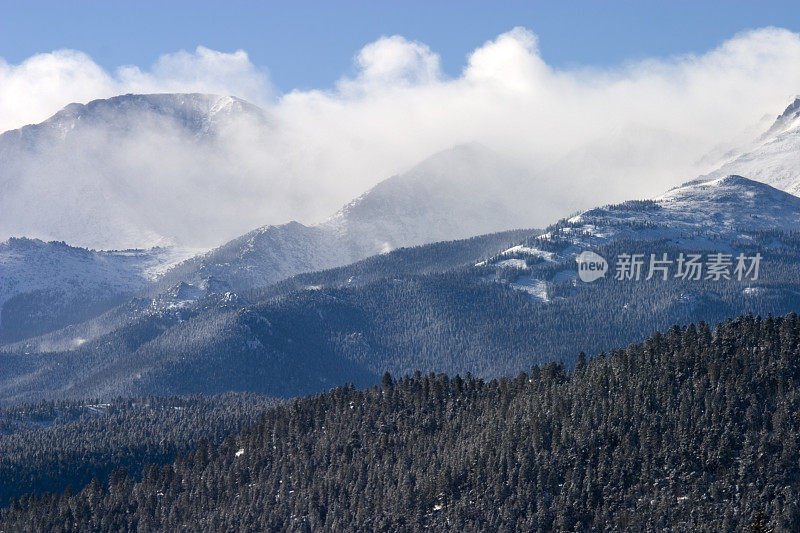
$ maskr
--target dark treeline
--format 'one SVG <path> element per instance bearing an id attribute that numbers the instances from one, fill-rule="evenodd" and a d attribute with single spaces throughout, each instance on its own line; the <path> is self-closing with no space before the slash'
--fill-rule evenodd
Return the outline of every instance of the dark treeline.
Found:
<path id="1" fill-rule="evenodd" d="M 263 411 L 278 402 L 267 397 L 251 394 L 228 394 L 219 396 L 153 397 L 114 400 L 107 403 L 71 401 L 46 401 L 34 404 L 18 404 L 0 410 L 0 508 L 14 497 L 27 493 L 65 490 L 67 486 L 83 487 L 96 477 L 105 483 L 113 470 L 124 467 L 137 475 L 147 463 L 166 464 L 174 461 L 178 454 L 191 452 L 203 438 L 218 445 L 226 437 L 254 424 Z"/>
<path id="2" fill-rule="evenodd" d="M 111 474 L 108 487 L 96 481 L 76 492 L 18 499 L 0 513 L 0 530 L 213 531 L 319 530 L 340 531 L 390 531 L 418 529 L 465 531 L 662 531 L 800 530 L 800 465 L 798 447 L 800 436 L 800 319 L 792 313 L 784 318 L 743 317 L 720 325 L 713 333 L 705 323 L 672 329 L 626 349 L 578 361 L 572 373 L 555 363 L 516 376 L 487 382 L 478 379 L 419 374 L 396 381 L 386 374 L 383 385 L 360 391 L 348 386 L 269 409 L 257 424 L 218 446 L 203 442 L 192 453 L 165 467 L 147 466 L 137 482 L 123 469 Z"/>

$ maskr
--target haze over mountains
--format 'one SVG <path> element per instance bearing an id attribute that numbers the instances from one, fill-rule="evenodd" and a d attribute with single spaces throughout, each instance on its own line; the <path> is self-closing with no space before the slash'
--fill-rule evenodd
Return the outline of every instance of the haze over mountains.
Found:
<path id="1" fill-rule="evenodd" d="M 236 98 L 196 94 L 165 94 L 157 95 L 125 95 L 84 105 L 72 104 L 43 123 L 0 135 L 0 226 L 4 236 L 55 238 L 76 245 L 99 249 L 160 246 L 160 250 L 129 252 L 153 260 L 136 273 L 127 265 L 119 275 L 108 268 L 87 268 L 81 275 L 97 281 L 87 294 L 76 296 L 86 285 L 74 282 L 75 271 L 68 265 L 48 273 L 41 269 L 56 262 L 61 245 L 52 246 L 55 256 L 43 262 L 38 254 L 13 253 L 8 245 L 0 269 L 5 280 L 0 298 L 0 310 L 10 298 L 18 298 L 3 313 L 5 324 L 15 324 L 16 333 L 4 328 L 0 340 L 8 342 L 88 319 L 144 287 L 154 276 L 144 271 L 158 272 L 199 251 L 186 245 L 208 245 L 240 230 L 249 232 L 174 269 L 155 286 L 166 289 L 181 280 L 209 287 L 241 290 L 278 281 L 297 273 L 339 266 L 394 248 L 460 238 L 512 228 L 531 227 L 546 199 L 538 200 L 528 173 L 479 144 L 463 145 L 435 155 L 405 173 L 384 180 L 321 223 L 309 227 L 298 222 L 262 227 L 263 220 L 275 219 L 274 204 L 286 196 L 275 180 L 291 181 L 288 177 L 263 176 L 264 189 L 247 190 L 254 172 L 267 172 L 276 147 L 269 145 L 271 119 L 262 109 Z M 42 321 L 28 308 L 47 305 L 66 310 L 80 299 L 86 310 Z M 258 148 L 267 155 L 240 154 L 246 161 L 237 160 L 237 150 Z M 37 280 L 36 287 L 14 281 L 22 275 Z M 173 176 L 188 171 L 194 175 L 176 181 Z M 128 280 L 122 291 L 116 276 Z M 177 188 L 188 181 L 194 185 L 188 189 Z M 94 252 L 77 253 L 86 258 Z"/>
<path id="2" fill-rule="evenodd" d="M 126 95 L 68 106 L 43 123 L 0 134 L 0 242 L 12 236 L 64 241 L 70 245 L 98 249 L 120 249 L 170 246 L 210 249 L 260 227 L 297 221 L 306 225 L 321 224 L 366 187 L 344 196 L 341 191 L 354 189 L 343 183 L 336 195 L 342 203 L 330 205 L 336 183 L 320 175 L 310 179 L 296 168 L 296 161 L 314 159 L 285 145 L 280 133 L 291 127 L 261 109 L 238 98 L 203 94 Z M 479 155 L 480 145 L 454 152 L 448 159 L 453 168 L 425 169 L 416 160 L 400 173 L 405 183 L 390 192 L 399 201 L 417 201 L 434 192 L 423 208 L 438 210 L 437 227 L 458 220 L 463 227 L 408 240 L 417 243 L 518 227 L 543 226 L 575 210 L 588 208 L 600 198 L 608 198 L 614 168 L 626 167 L 625 172 L 646 175 L 665 165 L 693 140 L 644 124 L 633 124 L 626 129 L 609 131 L 607 135 L 541 166 L 513 161 L 498 153 Z M 713 177 L 735 174 L 749 176 L 792 192 L 792 148 L 797 136 L 796 110 L 791 105 L 768 133 L 741 153 L 727 154 L 728 164 L 713 173 Z M 437 173 L 438 193 L 421 186 Z M 443 214 L 474 207 L 464 216 L 446 218 Z M 390 176 L 375 172 L 371 182 L 377 184 Z M 673 185 L 694 177 L 675 175 Z M 388 192 L 390 185 L 384 184 L 372 193 Z M 402 191 L 416 182 L 416 191 Z M 427 221 L 411 232 L 430 226 Z M 615 202 L 626 199 L 617 192 Z M 577 178 L 589 174 L 595 179 Z"/>
<path id="3" fill-rule="evenodd" d="M 337 220 L 344 214 L 315 210 L 321 199 L 293 174 L 287 159 L 298 155 L 286 153 L 274 132 L 285 127 L 259 108 L 238 98 L 199 94 L 162 94 L 154 95 L 125 95 L 86 104 L 71 104 L 45 122 L 0 134 L 0 241 L 12 236 L 64 241 L 71 245 L 99 249 L 147 248 L 158 245 L 209 249 L 262 226 L 317 219 L 336 233 L 373 232 L 373 227 L 356 230 L 352 212 L 345 231 Z M 650 146 L 680 146 L 680 140 L 663 131 L 637 126 L 636 132 L 609 132 L 609 137 L 575 151 L 558 162 L 532 171 L 477 144 L 464 145 L 446 156 L 442 153 L 382 184 L 383 175 L 374 177 L 378 186 L 345 210 L 389 208 L 385 222 L 367 216 L 369 226 L 377 222 L 376 235 L 361 235 L 358 240 L 419 244 L 518 227 L 542 226 L 578 208 L 587 208 L 585 197 L 604 197 L 602 184 L 573 178 L 594 167 L 600 171 L 619 158 L 642 172 L 665 165 L 669 154 L 650 149 L 663 159 L 650 159 L 627 143 L 631 136 L 651 139 Z M 708 177 L 740 174 L 794 193 L 798 185 L 792 177 L 797 171 L 794 154 L 800 129 L 795 100 L 764 135 L 740 153 L 727 155 L 728 161 Z M 572 198 L 560 191 L 576 183 Z M 675 177 L 676 184 L 693 176 Z M 391 205 L 377 198 L 391 196 Z"/>
<path id="4" fill-rule="evenodd" d="M 96 268 L 98 278 L 114 289 L 69 321 L 62 312 L 48 324 L 28 309 L 51 302 L 40 294 L 55 294 L 56 308 L 69 309 L 71 300 L 52 288 L 72 281 L 51 277 L 51 287 L 33 287 L 23 298 L 7 292 L 16 306 L 3 309 L 5 323 L 17 324 L 17 331 L 3 336 L 8 345 L 4 363 L 12 370 L 0 386 L 0 396 L 11 399 L 90 395 L 215 393 L 241 389 L 285 397 L 314 392 L 345 379 L 368 385 L 387 369 L 399 374 L 419 369 L 501 375 L 536 362 L 572 359 L 577 351 L 609 349 L 676 322 L 701 318 L 712 321 L 743 312 L 790 312 L 798 302 L 797 272 L 800 199 L 765 183 L 791 188 L 792 159 L 798 126 L 795 101 L 750 151 L 727 162 L 759 166 L 762 184 L 742 176 L 704 177 L 671 190 L 652 201 L 635 201 L 587 211 L 551 226 L 543 237 L 531 229 L 526 238 L 511 232 L 486 237 L 478 247 L 471 241 L 451 242 L 390 253 L 381 261 L 356 261 L 401 248 L 525 226 L 546 199 L 524 170 L 479 144 L 465 144 L 435 155 L 405 173 L 384 180 L 322 223 L 264 226 L 175 266 L 153 281 L 143 281 L 156 266 L 139 262 L 120 274 L 126 285 Z M 737 282 L 619 286 L 607 280 L 588 286 L 575 282 L 575 255 L 588 247 L 603 253 L 624 251 L 625 246 L 641 251 L 760 252 L 772 263 L 759 283 L 744 285 Z M 208 109 L 245 110 L 267 128 L 269 119 L 237 100 L 190 98 L 187 112 L 175 112 L 175 96 L 167 97 L 168 120 L 191 132 L 200 143 L 213 142 L 226 118 L 210 120 Z M 154 98 L 127 96 L 112 106 L 131 105 L 137 116 Z M 600 314 L 574 321 L 600 299 L 608 303 Z M 213 102 L 204 112 L 196 113 L 198 102 Z M 137 296 L 115 307 L 120 299 L 138 290 Z M 176 256 L 155 253 L 155 263 Z M 24 267 L 36 272 L 36 256 Z"/>
<path id="5" fill-rule="evenodd" d="M 511 229 L 532 227 L 539 200 L 531 184 L 529 174 L 483 146 L 474 143 L 459 146 L 435 155 L 403 174 L 386 179 L 345 206 L 323 223 L 307 226 L 294 222 L 285 225 L 260 227 L 207 253 L 191 259 L 168 272 L 157 285 L 163 287 L 182 281 L 197 283 L 210 278 L 225 282 L 232 290 L 244 290 L 276 282 L 295 274 L 340 266 L 398 248 L 464 238 Z"/>
<path id="6" fill-rule="evenodd" d="M 729 154 L 728 160 L 721 167 L 701 179 L 713 179 L 731 174 L 739 174 L 765 183 L 794 195 L 800 195 L 800 96 L 797 96 L 766 132 L 744 149 L 744 153 Z"/>
<path id="7" fill-rule="evenodd" d="M 691 183 L 671 191 L 654 201 L 636 201 L 590 210 L 526 238 L 501 234 L 484 240 L 483 248 L 474 248 L 470 241 L 436 244 L 426 248 L 402 250 L 330 271 L 304 274 L 299 280 L 244 293 L 183 283 L 155 297 L 135 299 L 94 320 L 9 347 L 3 356 L 8 375 L 0 384 L 0 397 L 11 400 L 63 397 L 212 393 L 240 390 L 278 396 L 294 396 L 316 392 L 347 380 L 363 386 L 377 381 L 384 370 L 401 375 L 418 369 L 494 377 L 556 359 L 571 364 L 579 350 L 598 352 L 639 340 L 653 330 L 694 318 L 715 322 L 739 313 L 788 313 L 800 305 L 797 275 L 800 262 L 800 198 L 743 177 L 731 176 L 708 183 Z M 675 258 L 679 252 L 763 254 L 759 280 L 655 280 L 627 283 L 607 278 L 588 285 L 575 280 L 575 254 L 589 248 L 609 258 L 621 253 L 666 253 Z M 408 254 L 420 258 L 408 265 Z M 74 338 L 85 339 L 75 347 Z"/>
<path id="8" fill-rule="evenodd" d="M 99 249 L 122 249 L 169 245 L 200 248 L 260 225 L 268 199 L 268 187 L 256 192 L 262 197 L 256 201 L 235 186 L 251 169 L 234 163 L 239 136 L 252 136 L 265 144 L 270 122 L 264 111 L 237 98 L 195 94 L 164 94 L 160 95 L 125 95 L 84 105 L 71 104 L 45 122 L 0 134 L 0 239 L 17 236 L 66 241 L 71 245 Z M 214 196 L 216 209 L 208 210 L 204 197 Z M 205 227 L 206 239 L 197 239 L 197 227 Z M 238 196 L 236 210 L 229 205 Z M 182 188 L 180 184 L 189 182 L 193 187 Z"/>
<path id="9" fill-rule="evenodd" d="M 45 122 L 0 134 L 0 241 L 13 236 L 65 241 L 71 245 L 99 249 L 122 249 L 172 245 L 194 248 L 211 248 L 265 224 L 327 219 L 335 210 L 324 212 L 320 206 L 331 204 L 324 189 L 313 189 L 322 177 L 307 183 L 292 173 L 292 155 L 276 136 L 276 123 L 265 111 L 238 98 L 203 94 L 159 94 L 151 95 L 125 95 L 83 104 L 71 104 Z M 544 189 L 535 190 L 542 198 L 522 212 L 518 200 L 532 180 L 520 179 L 520 169 L 514 169 L 498 155 L 475 145 L 453 152 L 445 162 L 441 156 L 374 190 L 371 198 L 391 192 L 405 206 L 384 206 L 396 211 L 410 207 L 408 202 L 420 202 L 406 217 L 431 209 L 438 211 L 417 222 L 403 221 L 403 230 L 412 232 L 406 242 L 424 242 L 528 225 L 531 220 L 543 221 L 539 210 L 550 209 Z M 395 217 L 381 224 L 383 231 L 401 232 Z M 371 209 L 362 200 L 361 207 L 351 206 L 351 210 Z M 453 210 L 466 217 L 444 217 Z M 375 176 L 374 184 L 389 176 Z M 429 235 L 420 234 L 431 224 Z"/>

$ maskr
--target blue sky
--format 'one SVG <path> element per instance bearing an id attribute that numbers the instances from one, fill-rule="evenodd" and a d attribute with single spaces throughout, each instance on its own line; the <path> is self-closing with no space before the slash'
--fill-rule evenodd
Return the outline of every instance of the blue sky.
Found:
<path id="1" fill-rule="evenodd" d="M 583 65 L 605 67 L 645 58 L 704 52 L 743 30 L 773 25 L 800 32 L 800 2 L 691 1 L 657 2 L 513 2 L 447 1 L 433 2 L 395 1 L 373 2 L 246 2 L 58 1 L 0 1 L 0 57 L 14 65 L 37 53 L 67 48 L 83 51 L 108 70 L 130 64 L 145 68 L 154 63 L 161 54 L 183 50 L 193 51 L 199 44 L 220 51 L 246 50 L 255 66 L 268 70 L 271 81 L 280 91 L 330 87 L 339 78 L 352 70 L 352 59 L 361 47 L 383 35 L 399 34 L 424 43 L 441 56 L 444 74 L 457 77 L 469 52 L 515 26 L 524 26 L 537 35 L 543 60 L 559 69 Z"/>

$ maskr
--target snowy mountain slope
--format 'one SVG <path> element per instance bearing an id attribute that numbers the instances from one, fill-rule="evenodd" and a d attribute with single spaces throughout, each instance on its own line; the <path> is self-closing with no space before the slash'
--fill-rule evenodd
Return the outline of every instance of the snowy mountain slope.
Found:
<path id="1" fill-rule="evenodd" d="M 731 175 L 707 181 L 693 181 L 673 189 L 652 200 L 634 201 L 588 210 L 559 223 L 535 240 L 544 243 L 569 243 L 566 253 L 573 253 L 577 248 L 595 246 L 616 240 L 665 240 L 681 246 L 709 247 L 725 240 L 746 239 L 742 231 L 800 231 L 800 198 L 763 183 L 739 176 Z M 505 255 L 518 253 L 551 260 L 557 256 L 551 251 L 533 248 L 524 243 L 505 251 L 505 253 L 489 262 L 500 262 Z"/>
<path id="2" fill-rule="evenodd" d="M 155 290 L 150 286 L 131 299 L 95 318 L 34 338 L 29 338 L 6 348 L 31 352 L 47 352 L 69 350 L 76 346 L 76 338 L 87 342 L 127 329 L 137 329 L 141 324 L 156 320 L 164 329 L 215 306 L 249 305 L 251 301 L 284 296 L 298 290 L 327 287 L 354 287 L 387 277 L 446 271 L 460 265 L 469 265 L 476 257 L 488 258 L 506 245 L 510 245 L 527 235 L 534 234 L 539 230 L 514 230 L 469 238 L 464 240 L 440 242 L 427 245 L 400 249 L 375 256 L 341 267 L 292 276 L 283 282 L 240 294 L 233 291 L 230 285 L 221 279 L 209 276 L 197 282 L 179 282 L 162 290 Z M 219 273 L 224 274 L 220 267 Z"/>
<path id="3" fill-rule="evenodd" d="M 43 123 L 0 134 L 0 241 L 13 236 L 65 241 L 73 245 L 95 249 L 145 248 L 169 245 L 209 249 L 267 223 L 320 218 L 312 206 L 326 204 L 314 196 L 313 180 L 297 175 L 292 150 L 281 132 L 292 125 L 280 124 L 260 108 L 234 97 L 200 94 L 127 95 L 68 106 Z M 347 250 L 358 258 L 382 249 L 544 224 L 552 214 L 569 212 L 546 200 L 545 187 L 496 153 L 475 144 L 459 146 L 433 156 L 408 172 L 383 181 L 318 228 L 349 240 Z"/>
<path id="4" fill-rule="evenodd" d="M 210 279 L 217 280 L 217 284 L 210 289 L 224 292 L 228 290 L 243 290 L 279 281 L 297 273 L 343 265 L 358 259 L 335 236 L 321 228 L 306 226 L 296 222 L 259 228 L 206 253 L 191 258 L 169 270 L 150 289 L 150 294 L 155 294 L 183 282 L 198 285 Z"/>
<path id="5" fill-rule="evenodd" d="M 511 268 L 523 275 L 524 283 L 511 285 L 523 291 L 533 284 L 541 288 L 575 284 L 575 259 L 583 250 L 592 250 L 622 242 L 630 243 L 631 248 L 645 248 L 650 245 L 652 254 L 668 248 L 726 253 L 734 252 L 736 246 L 747 247 L 756 241 L 754 234 L 774 232 L 800 232 L 800 198 L 765 184 L 739 176 L 732 175 L 707 181 L 693 181 L 669 191 L 653 200 L 633 201 L 589 210 L 556 224 L 545 233 L 511 248 L 479 266 L 493 268 L 499 280 L 503 277 L 502 271 Z M 566 265 L 561 269 L 544 269 L 545 277 L 539 278 L 529 273 L 533 265 Z M 796 266 L 799 280 L 800 265 Z"/>
<path id="6" fill-rule="evenodd" d="M 535 227 L 543 207 L 541 199 L 535 193 L 537 185 L 528 173 L 496 153 L 476 142 L 457 146 L 434 155 L 402 174 L 385 180 L 345 206 L 321 226 L 337 235 L 345 236 L 357 246 L 363 246 L 366 253 L 425 243 L 456 239 L 521 227 Z"/>
<path id="7" fill-rule="evenodd" d="M 166 269 L 190 255 L 194 251 L 159 248 L 148 250 L 96 251 L 73 247 L 61 242 L 44 242 L 40 240 L 13 238 L 0 244 L 0 343 L 10 342 L 88 319 L 127 298 L 150 282 Z"/>
<path id="8" fill-rule="evenodd" d="M 182 281 L 195 284 L 205 279 L 212 278 L 225 282 L 230 290 L 239 291 L 270 284 L 297 274 L 345 265 L 373 255 L 404 247 L 457 239 L 515 228 L 530 227 L 539 214 L 535 197 L 525 193 L 534 187 L 527 174 L 490 150 L 477 144 L 458 146 L 435 155 L 403 174 L 386 179 L 348 204 L 322 224 L 307 226 L 294 222 L 279 226 L 267 226 L 257 229 L 203 255 L 191 259 L 168 272 L 155 287 L 161 291 Z"/>
<path id="9" fill-rule="evenodd" d="M 631 202 L 587 211 L 568 220 L 569 225 L 575 233 L 583 231 L 599 239 L 624 238 L 654 239 L 658 238 L 671 239 L 678 244 L 703 243 L 713 239 L 737 237 L 739 229 L 755 230 L 778 230 L 791 231 L 800 230 L 800 199 L 773 187 L 741 176 L 730 175 L 705 182 L 691 182 L 673 189 L 651 201 Z"/>
<path id="10" fill-rule="evenodd" d="M 186 362 L 186 373 L 191 365 L 182 353 L 184 348 L 195 345 L 200 355 L 208 344 L 216 344 L 233 332 L 235 337 L 241 331 L 236 322 L 244 316 L 252 317 L 261 327 L 266 323 L 247 309 L 254 304 L 249 298 L 261 300 L 294 295 L 294 285 L 302 286 L 301 294 L 310 290 L 308 285 L 360 287 L 381 279 L 418 273 L 437 272 L 468 265 L 477 257 L 486 257 L 518 240 L 531 230 L 517 230 L 466 239 L 398 250 L 341 268 L 294 278 L 264 295 L 253 293 L 245 297 L 229 292 L 224 294 L 219 286 L 211 290 L 203 284 L 195 285 L 181 283 L 151 298 L 133 298 L 96 318 L 37 338 L 6 346 L 7 356 L 0 352 L 0 362 L 9 371 L 2 381 L 3 396 L 20 394 L 25 397 L 36 398 L 35 385 L 48 382 L 51 394 L 64 386 L 79 395 L 88 391 L 87 387 L 99 387 L 93 391 L 120 390 L 121 383 L 116 377 L 107 383 L 110 374 L 124 373 L 126 381 L 142 373 L 144 367 L 157 367 L 179 365 L 181 360 Z M 303 365 L 298 361 L 286 361 L 279 372 L 261 364 L 252 352 L 261 346 L 256 338 L 249 337 L 241 341 L 247 349 L 245 361 L 240 361 L 238 343 L 231 353 L 231 358 L 215 371 L 216 377 L 206 375 L 220 387 L 233 375 L 243 371 L 237 365 L 246 363 L 249 387 L 268 387 L 284 380 L 283 390 L 316 390 L 320 383 L 333 383 L 337 376 L 349 379 L 358 377 L 345 371 L 353 367 L 343 359 L 340 364 Z M 165 347 L 174 342 L 172 354 L 143 363 L 135 352 L 147 352 L 153 343 Z M 314 336 L 310 324 L 298 319 L 292 326 L 304 332 L 297 341 L 303 343 L 303 335 Z M 201 329 L 184 337 L 181 324 L 194 323 L 202 315 Z M 305 380 L 298 377 L 290 384 L 285 381 L 287 373 L 297 376 L 308 374 Z M 175 328 L 179 341 L 163 335 Z M 181 388 L 186 378 L 177 378 L 174 387 Z M 244 385 L 242 381 L 229 385 L 233 390 Z M 251 381 L 259 376 L 260 382 Z"/>
<path id="11" fill-rule="evenodd" d="M 701 177 L 700 180 L 714 179 L 735 173 L 764 183 L 800 197 L 800 96 L 798 96 L 775 121 L 771 128 L 742 153 L 732 158 L 710 174 Z"/>
<path id="12" fill-rule="evenodd" d="M 173 243 L 191 247 L 206 248 L 263 222 L 263 213 L 253 207 L 258 198 L 245 198 L 238 217 L 228 217 L 227 203 L 233 194 L 241 194 L 242 174 L 253 170 L 234 162 L 242 160 L 236 151 L 243 136 L 257 143 L 271 130 L 270 119 L 263 110 L 235 97 L 201 94 L 129 94 L 85 104 L 71 104 L 44 122 L 0 134 L 0 240 L 23 236 L 68 242 L 73 245 L 96 249 L 146 248 Z M 196 227 L 205 227 L 207 242 L 198 241 Z M 218 208 L 206 209 L 208 195 L 213 193 Z"/>
<path id="13" fill-rule="evenodd" d="M 207 253 L 192 258 L 171 269 L 145 288 L 153 298 L 185 281 L 203 294 L 240 291 L 273 283 L 297 274 L 345 265 L 395 248 L 467 237 L 515 227 L 524 227 L 538 212 L 518 193 L 531 185 L 524 173 L 493 152 L 478 145 L 463 145 L 435 155 L 404 174 L 389 178 L 347 205 L 325 222 L 315 226 L 307 226 L 294 222 L 278 226 L 264 226 L 235 239 Z M 206 111 L 193 113 L 179 113 L 180 120 L 191 130 L 202 136 L 209 130 Z M 25 321 L 7 322 L 6 338 L 16 340 L 30 336 Z M 41 282 L 49 289 L 57 289 L 64 283 L 45 276 Z M 35 300 L 27 299 L 24 307 L 26 316 L 40 312 L 35 306 Z M 137 110 L 143 101 L 152 104 L 147 98 L 117 104 Z M 96 294 L 130 294 L 98 286 Z M 87 107 L 109 107 L 109 101 L 100 101 Z M 53 128 L 66 121 L 59 118 L 48 125 Z M 60 255 L 45 260 L 56 264 Z M 66 264 L 63 271 L 70 272 L 70 265 Z M 31 276 L 39 276 L 33 268 Z"/>
<path id="14" fill-rule="evenodd" d="M 423 268 L 405 269 L 402 250 L 334 271 L 303 275 L 286 282 L 279 289 L 208 295 L 187 283 L 173 287 L 170 299 L 141 299 L 134 321 L 123 320 L 77 348 L 46 354 L 44 343 L 20 344 L 0 355 L 10 374 L 0 382 L 0 398 L 13 399 L 90 395 L 206 393 L 240 389 L 284 396 L 312 393 L 346 381 L 374 384 L 385 369 L 399 376 L 416 370 L 493 376 L 513 374 L 534 364 L 560 359 L 570 364 L 580 349 L 593 353 L 624 346 L 670 324 L 704 320 L 714 323 L 742 313 L 787 313 L 800 307 L 800 199 L 764 184 L 733 175 L 705 184 L 689 183 L 650 201 L 635 201 L 593 209 L 549 227 L 547 232 L 499 246 L 496 254 L 476 253 L 469 264 L 428 271 Z M 615 281 L 609 276 L 591 283 L 577 281 L 575 256 L 588 248 L 611 260 L 616 254 L 702 252 L 763 254 L 760 279 Z M 62 340 L 83 335 L 80 325 L 63 331 Z M 69 375 L 62 373 L 65 363 L 72 369 Z M 431 255 L 438 245 L 423 248 Z M 158 312 L 145 311 L 154 304 Z"/>

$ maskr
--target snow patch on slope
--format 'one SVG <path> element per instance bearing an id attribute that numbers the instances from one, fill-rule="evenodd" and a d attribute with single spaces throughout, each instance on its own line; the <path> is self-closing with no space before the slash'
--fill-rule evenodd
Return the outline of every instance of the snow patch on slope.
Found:
<path id="1" fill-rule="evenodd" d="M 97 251 L 70 246 L 62 242 L 45 242 L 35 239 L 13 238 L 0 244 L 0 308 L 10 299 L 18 295 L 33 293 L 37 291 L 50 291 L 59 294 L 62 301 L 66 303 L 74 298 L 90 296 L 100 299 L 119 294 L 130 294 L 138 290 L 162 272 L 195 252 L 190 249 L 174 249 L 156 248 L 147 250 Z"/>
<path id="2" fill-rule="evenodd" d="M 656 241 L 691 249 L 704 249 L 727 252 L 731 242 L 750 240 L 744 232 L 777 230 L 792 231 L 800 230 L 800 199 L 768 185 L 736 175 L 731 175 L 707 181 L 694 181 L 666 192 L 653 200 L 633 201 L 589 210 L 558 223 L 540 236 L 505 251 L 491 259 L 475 266 L 495 269 L 494 280 L 502 281 L 502 270 L 508 268 L 512 263 L 522 268 L 519 257 L 532 256 L 545 258 L 549 262 L 572 262 L 581 251 L 619 240 Z M 532 293 L 545 294 L 543 283 L 547 281 L 555 283 L 574 283 L 575 271 L 562 271 L 545 280 L 535 280 L 522 276 L 509 286 Z"/>
<path id="3" fill-rule="evenodd" d="M 542 302 L 549 302 L 548 291 L 548 282 L 537 279 L 534 279 L 529 276 L 520 276 L 516 281 L 510 284 L 511 287 L 517 290 L 523 291 L 529 294 L 535 299 Z"/>

